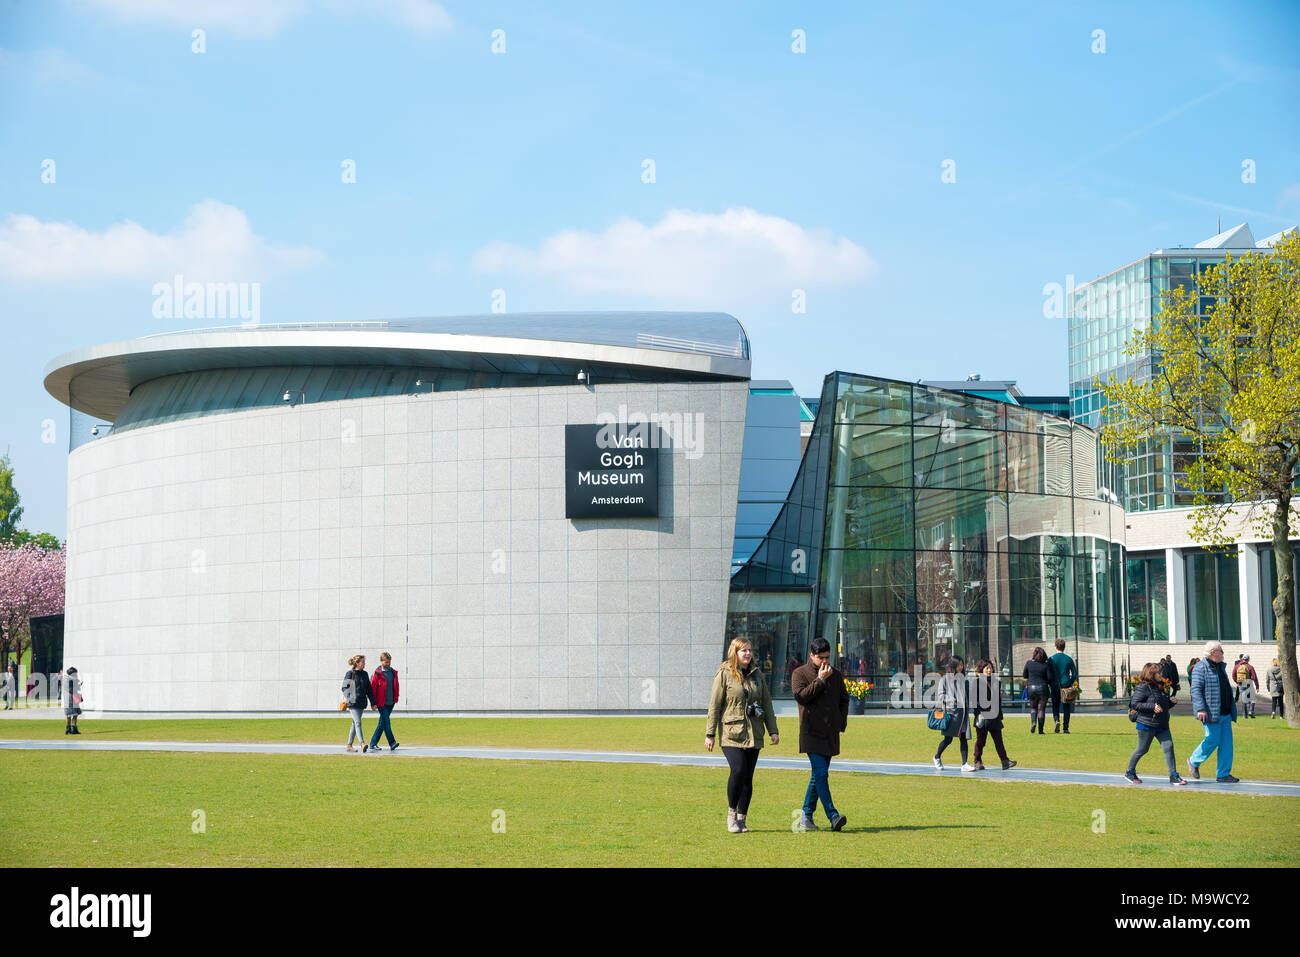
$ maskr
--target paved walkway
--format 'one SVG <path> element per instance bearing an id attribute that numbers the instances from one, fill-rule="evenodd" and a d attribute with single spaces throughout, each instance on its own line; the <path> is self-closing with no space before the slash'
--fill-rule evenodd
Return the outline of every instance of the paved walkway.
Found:
<path id="1" fill-rule="evenodd" d="M 102 741 L 82 741 L 69 738 L 40 741 L 0 740 L 0 750 L 127 751 L 165 751 L 201 753 L 332 755 L 371 761 L 410 758 L 445 758 L 649 764 L 727 768 L 722 755 L 469 747 L 402 747 L 396 752 L 383 751 L 373 754 L 348 754 L 341 746 L 323 744 Z M 1111 786 L 1135 788 L 1118 773 L 1016 767 L 1010 771 L 992 770 L 964 774 L 955 766 L 948 766 L 940 773 L 929 764 L 843 760 L 836 758 L 832 765 L 833 771 L 897 775 L 941 776 L 1009 782 Z M 1207 792 L 1300 797 L 1300 783 L 1245 782 L 1235 785 L 1220 785 L 1207 776 L 1184 787 L 1169 786 L 1162 766 L 1150 772 L 1141 787 L 1183 792 Z M 804 758 L 760 758 L 762 767 L 808 772 L 808 764 Z"/>

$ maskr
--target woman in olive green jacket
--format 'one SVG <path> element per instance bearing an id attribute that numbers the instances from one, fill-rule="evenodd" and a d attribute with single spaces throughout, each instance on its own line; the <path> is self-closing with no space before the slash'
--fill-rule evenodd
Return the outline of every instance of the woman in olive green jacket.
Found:
<path id="1" fill-rule="evenodd" d="M 747 832 L 746 817 L 752 793 L 752 781 L 765 727 L 774 746 L 780 740 L 766 680 L 761 670 L 755 663 L 751 644 L 746 638 L 735 638 L 731 643 L 726 660 L 721 665 L 713 683 L 706 728 L 705 750 L 713 751 L 717 729 L 721 726 L 723 751 L 729 765 L 727 829 L 732 833 Z"/>

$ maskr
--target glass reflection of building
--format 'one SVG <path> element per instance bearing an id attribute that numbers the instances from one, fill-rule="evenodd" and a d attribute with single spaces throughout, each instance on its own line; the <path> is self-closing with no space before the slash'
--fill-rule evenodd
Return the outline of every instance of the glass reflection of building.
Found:
<path id="1" fill-rule="evenodd" d="M 846 676 L 862 675 L 875 684 L 874 702 L 888 700 L 890 675 L 935 670 L 951 653 L 961 654 L 969 663 L 986 656 L 996 659 L 1003 673 L 1017 676 L 1031 648 L 1063 637 L 1070 645 L 1124 639 L 1124 515 L 1111 490 L 1117 483 L 1092 430 L 1044 412 L 942 389 L 838 372 L 827 376 L 807 448 L 789 495 L 766 537 L 732 578 L 727 637 L 751 637 L 760 661 L 771 655 L 773 694 L 788 697 L 788 673 L 813 635 L 829 639 Z"/>

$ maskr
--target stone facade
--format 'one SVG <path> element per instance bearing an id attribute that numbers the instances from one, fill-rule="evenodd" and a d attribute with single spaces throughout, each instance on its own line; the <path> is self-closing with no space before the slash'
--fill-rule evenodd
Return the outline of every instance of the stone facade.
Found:
<path id="1" fill-rule="evenodd" d="M 181 420 L 107 435 L 70 453 L 65 662 L 79 668 L 104 709 L 150 711 L 334 711 L 347 658 L 361 651 L 374 668 L 380 651 L 390 651 L 401 677 L 403 709 L 446 712 L 702 710 L 721 655 L 748 383 L 734 383 L 568 386 L 450 392 L 302 404 Z M 701 426 L 694 449 L 675 444 L 661 458 L 659 518 L 571 520 L 564 518 L 564 427 L 620 412 L 692 416 Z"/>

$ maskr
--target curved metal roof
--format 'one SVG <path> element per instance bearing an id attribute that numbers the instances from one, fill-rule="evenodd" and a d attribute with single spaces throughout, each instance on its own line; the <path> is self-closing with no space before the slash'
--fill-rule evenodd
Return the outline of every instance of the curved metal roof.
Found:
<path id="1" fill-rule="evenodd" d="M 662 369 L 707 379 L 748 379 L 750 371 L 749 341 L 738 319 L 723 313 L 631 312 L 572 312 L 402 319 L 348 323 L 306 323 L 221 327 L 162 334 L 90 347 L 60 355 L 45 367 L 44 386 L 53 397 L 77 410 L 111 422 L 119 415 L 132 389 L 147 380 L 185 372 L 256 366 L 418 365 L 520 372 L 562 372 L 584 366 Z"/>

